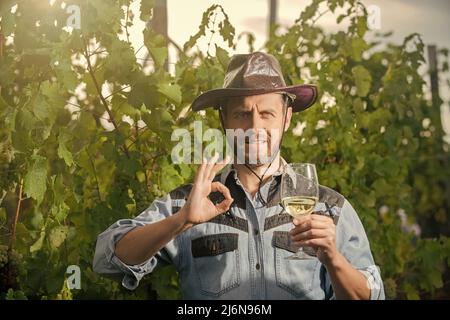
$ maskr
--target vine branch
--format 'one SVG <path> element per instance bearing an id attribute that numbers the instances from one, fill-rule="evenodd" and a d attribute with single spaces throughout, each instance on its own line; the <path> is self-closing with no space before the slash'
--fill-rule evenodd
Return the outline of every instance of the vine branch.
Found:
<path id="1" fill-rule="evenodd" d="M 84 55 L 87 61 L 87 64 L 88 70 L 100 99 L 110 119 L 110 121 L 113 125 L 117 133 L 118 132 L 119 133 L 117 122 L 115 120 L 112 112 L 109 107 L 107 102 L 101 91 L 101 89 L 96 78 L 91 64 L 90 59 L 88 52 L 86 40 L 82 36 L 84 48 Z M 123 148 L 124 152 L 129 159 L 131 157 L 130 156 L 127 148 L 124 144 Z"/>
<path id="2" fill-rule="evenodd" d="M 23 177 L 20 181 L 19 192 L 18 200 L 16 208 L 16 210 L 13 223 L 11 227 L 11 234 L 9 246 L 8 250 L 11 252 L 13 248 L 15 242 L 16 234 L 16 229 L 20 212 L 22 200 L 23 200 L 22 195 L 23 197 Z"/>

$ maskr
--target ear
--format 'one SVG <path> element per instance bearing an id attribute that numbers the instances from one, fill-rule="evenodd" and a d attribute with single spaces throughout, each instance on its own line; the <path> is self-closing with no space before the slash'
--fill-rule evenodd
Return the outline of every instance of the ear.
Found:
<path id="1" fill-rule="evenodd" d="M 286 120 L 284 131 L 285 133 L 289 128 L 291 123 L 292 113 L 293 115 L 292 109 L 293 108 L 289 106 L 287 109 Z"/>

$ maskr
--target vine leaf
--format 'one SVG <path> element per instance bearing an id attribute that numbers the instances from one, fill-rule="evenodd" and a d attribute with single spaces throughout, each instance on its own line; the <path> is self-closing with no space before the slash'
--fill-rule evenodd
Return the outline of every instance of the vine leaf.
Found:
<path id="1" fill-rule="evenodd" d="M 27 173 L 24 180 L 24 190 L 26 194 L 36 200 L 38 205 L 43 201 L 46 188 L 47 166 L 47 160 L 43 157 L 36 154 L 33 158 L 33 164 L 30 169 Z"/>
<path id="2" fill-rule="evenodd" d="M 369 71 L 367 69 L 360 65 L 357 66 L 352 68 L 352 73 L 355 79 L 355 82 L 358 96 L 363 97 L 367 96 L 368 93 L 370 89 L 371 85 L 372 78 Z"/>

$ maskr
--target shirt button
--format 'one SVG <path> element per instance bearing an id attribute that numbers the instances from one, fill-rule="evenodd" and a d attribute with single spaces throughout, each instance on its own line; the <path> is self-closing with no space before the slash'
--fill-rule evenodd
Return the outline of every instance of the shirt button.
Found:
<path id="1" fill-rule="evenodd" d="M 259 234 L 259 230 L 258 229 L 254 229 L 254 234 L 257 235 Z"/>
<path id="2" fill-rule="evenodd" d="M 256 265 L 256 269 L 259 270 L 260 269 L 260 265 L 258 262 Z"/>

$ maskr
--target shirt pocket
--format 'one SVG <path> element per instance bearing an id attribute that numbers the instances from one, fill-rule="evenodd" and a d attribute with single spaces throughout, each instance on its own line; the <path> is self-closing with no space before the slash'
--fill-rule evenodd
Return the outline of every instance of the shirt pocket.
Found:
<path id="1" fill-rule="evenodd" d="M 220 234 L 206 235 L 192 240 L 191 245 L 191 249 L 195 267 L 199 280 L 201 290 L 204 294 L 214 296 L 219 296 L 228 291 L 240 285 L 239 251 L 238 248 L 238 233 L 222 233 Z"/>
<path id="2" fill-rule="evenodd" d="M 272 241 L 273 247 L 274 245 L 276 281 L 279 287 L 287 291 L 297 298 L 308 298 L 314 286 L 318 286 L 318 273 L 320 270 L 320 262 L 317 258 L 313 257 L 310 259 L 301 260 L 285 259 L 293 254 L 298 250 L 291 243 L 289 233 L 286 231 L 274 231 Z"/>

